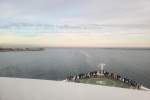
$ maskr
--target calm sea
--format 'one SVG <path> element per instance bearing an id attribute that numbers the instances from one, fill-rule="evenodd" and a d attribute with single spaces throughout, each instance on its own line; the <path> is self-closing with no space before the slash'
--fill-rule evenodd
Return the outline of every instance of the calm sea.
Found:
<path id="1" fill-rule="evenodd" d="M 115 49 L 105 48 L 53 48 L 47 48 L 43 51 L 35 51 L 13 52 L 0 52 L 0 77 L 7 77 L 28 78 L 37 79 L 58 80 L 62 80 L 71 75 L 76 75 L 80 73 L 85 73 L 91 71 L 99 70 L 98 66 L 97 65 L 103 61 L 104 61 L 106 65 L 104 68 L 106 70 L 120 75 L 123 77 L 131 79 L 137 81 L 139 84 L 140 82 L 146 87 L 150 88 L 150 49 L 141 49 L 139 48 L 133 49 L 113 48 Z"/>

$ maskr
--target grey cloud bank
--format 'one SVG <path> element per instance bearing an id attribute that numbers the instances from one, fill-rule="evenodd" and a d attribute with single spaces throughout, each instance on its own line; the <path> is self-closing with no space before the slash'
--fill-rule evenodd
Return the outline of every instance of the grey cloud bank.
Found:
<path id="1" fill-rule="evenodd" d="M 150 35 L 149 30 L 150 32 L 150 25 L 140 24 L 86 24 L 70 25 L 64 24 L 66 25 L 56 25 L 48 24 L 30 23 L 21 22 L 19 23 L 9 22 L 9 23 L 4 25 L 0 25 L 0 35 L 4 35 L 5 31 L 8 31 L 12 35 L 11 31 L 12 32 L 16 35 L 28 37 L 32 37 L 39 36 L 47 34 L 61 34 L 63 35 L 64 33 L 73 34 L 84 34 L 88 35 L 93 34 L 102 35 L 102 34 L 106 36 L 129 35 L 135 34 L 140 35 Z M 5 34 L 8 35 L 8 34 L 9 33 Z M 147 31 L 142 31 L 145 30 Z M 124 31 L 125 30 L 127 31 Z M 139 31 L 136 31 L 137 30 Z"/>
<path id="2" fill-rule="evenodd" d="M 12 18 L 24 19 L 33 20 L 58 20 L 57 24 L 61 23 L 65 24 L 69 24 L 73 23 L 78 24 L 87 24 L 91 23 L 104 24 L 121 24 L 122 22 L 125 24 L 149 24 L 150 20 L 150 1 L 148 0 L 112 0 L 91 0 L 85 0 L 81 1 L 75 0 L 44 0 L 40 1 L 34 0 L 27 0 L 23 1 L 17 0 L 1 0 L 0 3 L 0 10 L 1 18 L 10 16 Z"/>
<path id="3" fill-rule="evenodd" d="M 70 25 L 64 24 L 66 25 L 60 25 L 46 24 L 34 23 L 36 24 L 26 22 L 22 22 L 18 23 L 14 22 L 10 22 L 7 24 L 0 24 L 0 28 L 5 28 L 20 27 L 25 27 L 23 28 L 30 27 L 34 27 L 32 28 L 36 27 L 40 27 L 49 28 L 53 27 L 63 29 L 77 29 L 92 28 L 100 28 L 109 27 L 107 28 L 111 27 L 115 27 L 130 28 L 137 28 L 146 29 L 150 29 L 150 25 L 146 24 L 78 24 Z"/>

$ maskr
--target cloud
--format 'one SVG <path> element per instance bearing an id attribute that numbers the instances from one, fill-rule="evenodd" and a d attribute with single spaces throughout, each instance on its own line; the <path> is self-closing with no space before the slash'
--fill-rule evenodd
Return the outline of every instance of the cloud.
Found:
<path id="1" fill-rule="evenodd" d="M 12 26 L 9 25 L 0 25 L 0 29 L 8 29 Z"/>
<path id="2" fill-rule="evenodd" d="M 23 22 L 19 24 L 21 25 L 19 26 L 26 27 L 33 27 L 35 25 L 31 23 L 27 23 Z"/>
<path id="3" fill-rule="evenodd" d="M 32 0 L 26 0 L 22 1 L 18 0 L 1 0 L 0 7 L 0 18 L 6 18 L 6 17 L 13 20 L 13 19 L 22 20 L 26 19 L 27 20 L 34 21 L 38 20 L 43 21 L 52 22 L 52 24 L 57 24 L 55 25 L 64 24 L 114 24 L 132 24 L 130 23 L 137 24 L 149 24 L 150 18 L 150 6 L 149 8 L 150 1 L 148 0 L 143 0 L 145 1 L 139 0 L 127 0 L 123 1 L 117 0 L 91 0 L 84 0 L 80 1 L 76 0 L 44 0 L 40 1 Z"/>
<path id="4" fill-rule="evenodd" d="M 24 22 L 17 23 L 11 22 L 7 23 L 9 24 L 0 25 L 0 28 L 6 28 L 4 29 L 8 28 L 19 27 L 25 28 L 29 27 L 34 28 L 50 28 L 61 29 L 59 30 L 63 29 L 67 29 L 65 30 L 69 29 L 74 30 L 81 29 L 79 30 L 92 29 L 96 29 L 111 28 L 120 28 L 129 29 L 127 28 L 134 29 L 150 29 L 150 25 L 144 24 L 84 24 L 70 25 L 64 24 L 66 25 L 60 25 L 44 24 L 36 23 L 36 24 Z"/>
<path id="5" fill-rule="evenodd" d="M 62 34 L 73 34 L 89 36 L 93 36 L 94 33 L 94 36 L 102 35 L 105 36 L 115 36 L 138 35 L 150 35 L 150 25 L 144 24 L 81 24 L 71 25 L 67 24 L 61 25 L 57 25 L 46 23 L 40 23 L 22 22 L 19 23 L 15 22 L 10 22 L 6 24 L 1 24 L 0 27 L 0 32 L 4 34 L 6 32 L 13 33 L 14 35 L 26 37 L 34 37 L 46 35 L 50 34 L 54 34 L 58 35 Z M 0 35 L 2 35 L 1 33 Z"/>
<path id="6" fill-rule="evenodd" d="M 43 24 L 43 26 L 47 28 L 52 27 L 55 25 L 47 24 Z"/>
<path id="7" fill-rule="evenodd" d="M 10 16 L 11 14 L 11 16 L 17 13 L 19 11 L 14 7 L 16 6 L 12 4 L 12 3 L 4 1 L 0 1 L 0 13 L 1 17 L 3 17 Z"/>
<path id="8" fill-rule="evenodd" d="M 106 40 L 114 38 L 114 42 L 118 40 L 118 35 L 125 39 L 127 42 L 129 38 L 136 39 L 138 40 L 137 37 L 141 40 L 141 38 L 148 40 L 150 35 L 150 0 L 37 0 L 0 0 L 0 34 L 1 38 L 6 37 L 4 40 L 8 40 L 7 35 L 11 39 L 15 37 L 25 39 L 32 36 L 31 41 L 37 41 L 38 37 L 51 38 L 51 39 L 47 39 L 42 41 L 48 41 L 55 40 L 56 42 L 60 42 L 67 41 L 67 39 L 72 40 L 78 40 L 79 37 L 80 39 L 79 43 L 83 42 L 84 38 L 88 38 L 87 43 L 91 42 L 88 40 L 95 41 L 100 41 L 105 38 Z M 64 41 L 60 41 L 59 36 L 62 40 Z M 101 39 L 98 38 L 101 37 Z M 14 40 L 11 41 L 14 42 Z"/>
<path id="9" fill-rule="evenodd" d="M 37 25 L 36 23 L 36 27 L 42 27 L 43 25 L 38 23 Z"/>
<path id="10" fill-rule="evenodd" d="M 15 27 L 19 28 L 20 24 L 19 26 L 19 23 L 14 23 L 10 22 L 9 24 L 11 27 Z"/>

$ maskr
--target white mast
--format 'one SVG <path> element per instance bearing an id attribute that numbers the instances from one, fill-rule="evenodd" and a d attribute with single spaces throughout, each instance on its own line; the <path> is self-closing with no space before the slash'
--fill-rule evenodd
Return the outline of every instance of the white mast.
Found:
<path id="1" fill-rule="evenodd" d="M 101 73 L 102 76 L 103 74 L 103 68 L 105 65 L 105 64 L 102 60 L 102 63 L 99 63 L 98 67 L 100 67 Z"/>

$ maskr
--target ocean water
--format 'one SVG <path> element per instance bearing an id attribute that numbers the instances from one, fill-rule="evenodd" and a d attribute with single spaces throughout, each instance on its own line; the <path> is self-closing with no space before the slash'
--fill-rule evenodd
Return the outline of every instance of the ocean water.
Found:
<path id="1" fill-rule="evenodd" d="M 138 48 L 134 49 L 113 48 L 115 49 L 103 48 L 47 48 L 43 51 L 35 51 L 13 52 L 0 52 L 0 77 L 8 77 L 27 78 L 36 79 L 57 80 L 62 80 L 71 75 L 71 76 L 92 71 L 99 70 L 98 65 L 100 63 L 103 61 L 107 65 L 103 68 L 107 71 L 115 73 L 122 76 L 122 77 L 131 79 L 143 84 L 145 86 L 149 88 L 150 88 L 150 49 L 142 49 Z"/>

